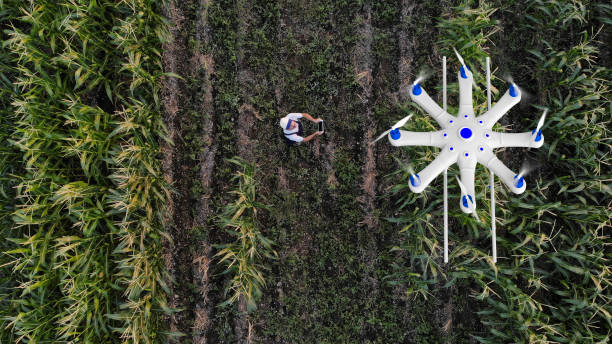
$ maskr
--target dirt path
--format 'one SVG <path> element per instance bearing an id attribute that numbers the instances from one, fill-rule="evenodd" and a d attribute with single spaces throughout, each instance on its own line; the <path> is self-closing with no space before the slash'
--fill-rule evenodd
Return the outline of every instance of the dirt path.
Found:
<path id="1" fill-rule="evenodd" d="M 191 228 L 192 224 L 189 208 L 184 206 L 186 201 L 185 194 L 188 190 L 188 167 L 182 164 L 185 149 L 182 134 L 183 109 L 181 105 L 186 102 L 185 84 L 179 78 L 170 77 L 165 80 L 162 93 L 164 101 L 165 119 L 173 145 L 165 144 L 163 148 L 164 154 L 163 168 L 165 177 L 176 191 L 169 203 L 166 221 L 166 230 L 173 242 L 166 243 L 164 255 L 167 269 L 172 279 L 169 284 L 170 289 L 169 304 L 171 308 L 184 310 L 172 314 L 169 320 L 171 332 L 191 333 L 187 325 L 192 322 L 193 314 L 189 303 L 190 293 L 175 282 L 191 279 L 191 258 L 186 241 L 186 232 Z M 184 11 L 177 2 L 172 1 L 167 4 L 166 15 L 171 24 L 169 28 L 173 40 L 164 46 L 163 61 L 165 71 L 182 75 L 188 60 L 188 54 L 186 50 L 187 37 L 185 27 L 189 25 L 186 20 Z"/>
<path id="2" fill-rule="evenodd" d="M 253 132 L 255 119 L 259 116 L 253 106 L 250 102 L 252 95 L 251 91 L 255 85 L 254 75 L 249 68 L 246 56 L 249 52 L 246 46 L 248 38 L 247 32 L 253 29 L 251 26 L 252 6 L 251 2 L 247 0 L 240 0 L 236 2 L 236 10 L 238 14 L 237 43 L 237 60 L 236 64 L 238 69 L 236 77 L 236 81 L 242 103 L 238 110 L 238 116 L 236 132 L 237 137 L 236 144 L 238 152 L 238 156 L 250 163 L 254 163 L 253 152 Z M 236 343 L 241 344 L 248 344 L 253 342 L 254 333 L 247 310 L 246 299 L 240 298 L 237 305 L 238 313 L 234 320 L 234 331 Z"/>
<path id="3" fill-rule="evenodd" d="M 211 53 L 203 54 L 198 50 L 193 53 L 191 64 L 193 77 L 200 81 L 199 92 L 202 96 L 196 98 L 194 106 L 204 116 L 198 133 L 204 138 L 198 160 L 198 165 L 196 179 L 203 188 L 197 200 L 195 212 L 195 226 L 199 228 L 208 228 L 210 219 L 213 214 L 211 201 L 212 193 L 212 177 L 215 165 L 217 146 L 214 141 L 215 129 L 214 125 L 215 115 L 213 100 L 213 93 L 212 76 L 214 72 L 214 59 Z M 198 344 L 205 344 L 209 342 L 207 333 L 211 325 L 210 317 L 214 306 L 209 296 L 211 286 L 211 269 L 213 250 L 210 242 L 205 238 L 194 245 L 193 256 L 193 283 L 196 291 L 195 300 L 193 335 L 193 343 Z M 208 25 L 208 11 L 211 0 L 199 0 L 197 3 L 198 7 L 195 31 L 195 40 L 203 46 L 210 44 L 211 38 L 210 29 Z"/>
<path id="4" fill-rule="evenodd" d="M 206 232 L 209 220 L 212 214 L 210 201 L 212 189 L 211 181 L 217 147 L 214 142 L 214 123 L 213 90 L 211 76 L 214 72 L 214 61 L 211 55 L 202 53 L 200 49 L 188 49 L 189 42 L 194 40 L 205 46 L 210 40 L 210 30 L 207 24 L 207 12 L 210 0 L 193 0 L 188 2 L 170 1 L 166 9 L 166 15 L 170 22 L 170 32 L 172 39 L 164 48 L 163 56 L 164 70 L 181 75 L 183 79 L 170 77 L 165 80 L 163 87 L 165 118 L 173 144 L 164 146 L 164 158 L 163 163 L 165 178 L 172 184 L 175 191 L 169 205 L 166 217 L 167 232 L 172 240 L 165 245 L 166 268 L 171 276 L 169 306 L 181 310 L 172 314 L 169 320 L 171 331 L 183 333 L 189 342 L 201 344 L 207 343 L 207 333 L 209 329 L 212 306 L 209 299 L 212 250 L 211 244 L 205 238 L 194 243 L 193 231 Z M 191 191 L 195 184 L 204 190 L 194 199 Z M 194 114 L 198 114 L 197 126 L 193 124 Z M 190 80 L 198 80 L 194 85 Z"/>
<path id="5" fill-rule="evenodd" d="M 413 49 L 414 43 L 413 41 L 414 37 L 410 33 L 414 31 L 414 27 L 411 24 L 415 10 L 416 4 L 413 0 L 401 0 L 401 29 L 399 32 L 398 42 L 400 51 L 400 59 L 398 72 L 400 79 L 400 86 L 399 90 L 400 100 L 405 102 L 410 100 L 409 93 L 409 87 L 411 82 L 414 78 L 413 72 L 413 60 L 414 54 Z"/>
<path id="6" fill-rule="evenodd" d="M 357 21 L 363 23 L 358 29 L 358 40 L 355 48 L 354 57 L 355 72 L 362 91 L 359 96 L 364 107 L 364 123 L 364 136 L 361 143 L 365 146 L 362 187 L 364 192 L 360 200 L 364 207 L 365 215 L 363 222 L 369 230 L 377 225 L 377 221 L 373 214 L 376 183 L 376 163 L 374 155 L 374 145 L 369 144 L 374 138 L 374 132 L 376 128 L 372 116 L 372 91 L 373 77 L 372 73 L 373 69 L 372 46 L 373 36 L 371 7 L 366 5 Z"/>

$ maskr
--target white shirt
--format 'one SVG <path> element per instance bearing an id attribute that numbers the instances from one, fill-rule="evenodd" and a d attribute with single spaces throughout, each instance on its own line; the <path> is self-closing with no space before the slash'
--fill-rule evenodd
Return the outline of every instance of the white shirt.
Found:
<path id="1" fill-rule="evenodd" d="M 283 129 L 283 131 L 287 139 L 297 142 L 302 142 L 304 138 L 298 135 L 297 132 L 299 131 L 299 127 L 294 128 L 296 129 L 291 130 Z M 285 118 L 296 121 L 303 117 L 301 113 L 289 113 Z"/>

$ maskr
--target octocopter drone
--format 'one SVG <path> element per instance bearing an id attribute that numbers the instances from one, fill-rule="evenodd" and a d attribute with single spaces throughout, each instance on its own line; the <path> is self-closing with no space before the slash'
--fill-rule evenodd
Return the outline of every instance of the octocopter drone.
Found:
<path id="1" fill-rule="evenodd" d="M 521 147 L 538 148 L 542 146 L 544 141 L 541 129 L 546 116 L 546 111 L 541 117 L 536 128 L 530 132 L 518 133 L 504 133 L 492 131 L 493 125 L 516 104 L 521 101 L 521 90 L 512 81 L 508 90 L 495 105 L 491 107 L 490 61 L 487 56 L 486 65 L 488 110 L 480 116 L 475 116 L 472 101 L 473 74 L 456 50 L 455 51 L 461 65 L 458 73 L 459 89 L 459 107 L 457 116 L 450 115 L 446 110 L 446 57 L 443 57 L 443 108 L 433 101 L 421 85 L 419 78 L 413 83 L 410 92 L 411 99 L 421 107 L 438 122 L 442 129 L 435 132 L 412 132 L 398 129 L 407 123 L 411 115 L 402 119 L 372 142 L 376 142 L 386 135 L 393 146 L 434 146 L 441 149 L 440 153 L 429 165 L 419 172 L 410 171 L 410 190 L 420 194 L 440 173 L 444 172 L 444 261 L 448 263 L 448 213 L 447 168 L 456 162 L 460 170 L 460 176 L 457 180 L 461 190 L 460 209 L 465 213 L 471 213 L 480 222 L 476 210 L 476 201 L 474 189 L 475 170 L 477 162 L 487 167 L 490 171 L 491 205 L 491 222 L 493 261 L 497 262 L 494 185 L 494 174 L 498 175 L 503 182 L 513 193 L 520 194 L 525 191 L 526 185 L 523 175 L 514 173 L 494 155 L 493 149 L 505 147 Z"/>

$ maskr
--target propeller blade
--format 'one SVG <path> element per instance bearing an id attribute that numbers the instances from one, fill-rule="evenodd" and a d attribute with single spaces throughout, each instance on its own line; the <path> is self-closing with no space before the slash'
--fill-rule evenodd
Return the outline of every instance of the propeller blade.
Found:
<path id="1" fill-rule="evenodd" d="M 453 49 L 456 55 L 462 66 L 464 66 L 466 73 L 469 71 L 463 59 L 456 49 L 453 46 Z M 472 85 L 476 88 L 477 86 L 474 79 L 472 79 Z"/>
<path id="2" fill-rule="evenodd" d="M 402 119 L 392 126 L 392 129 L 394 129 L 398 128 L 403 127 L 412 116 L 412 114 L 410 114 Z"/>
<path id="3" fill-rule="evenodd" d="M 412 114 L 410 114 L 399 121 L 391 127 L 392 128 L 388 130 L 381 134 L 378 138 L 371 142 L 369 143 L 372 144 L 373 144 L 378 141 L 386 135 L 392 130 L 399 128 L 405 125 L 405 124 L 412 116 Z"/>
<path id="4" fill-rule="evenodd" d="M 537 134 L 539 130 L 540 130 L 544 123 L 547 113 L 548 110 L 544 110 L 543 114 L 540 119 L 536 128 L 535 133 Z"/>
<path id="5" fill-rule="evenodd" d="M 456 49 L 453 46 L 453 49 L 456 55 L 462 66 L 465 66 L 467 68 L 463 59 Z"/>
<path id="6" fill-rule="evenodd" d="M 416 175 L 414 170 L 411 164 L 409 162 L 407 166 L 408 172 L 412 175 Z"/>
<path id="7" fill-rule="evenodd" d="M 467 195 L 467 192 L 465 187 L 464 184 L 463 184 L 458 176 L 456 176 L 456 178 L 460 187 L 461 193 L 463 195 Z"/>
<path id="8" fill-rule="evenodd" d="M 472 202 L 472 213 L 477 222 L 481 223 L 481 221 L 478 215 L 477 216 L 476 208 L 475 210 L 474 206 Z"/>
<path id="9" fill-rule="evenodd" d="M 369 143 L 372 144 L 373 144 L 378 141 L 385 136 L 392 130 L 390 129 L 388 130 L 383 133 L 377 138 L 373 141 Z"/>

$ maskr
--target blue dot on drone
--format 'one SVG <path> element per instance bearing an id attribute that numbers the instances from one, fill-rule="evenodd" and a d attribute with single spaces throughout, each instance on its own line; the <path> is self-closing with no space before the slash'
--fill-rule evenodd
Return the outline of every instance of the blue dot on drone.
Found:
<path id="1" fill-rule="evenodd" d="M 484 148 L 482 147 L 480 147 L 480 151 L 484 151 Z"/>
<path id="2" fill-rule="evenodd" d="M 460 136 L 465 139 L 467 139 L 471 137 L 472 136 L 472 132 L 471 129 L 467 128 L 462 128 L 460 131 Z"/>
<path id="3" fill-rule="evenodd" d="M 452 147 L 450 147 L 450 151 L 453 151 L 454 148 Z"/>
<path id="4" fill-rule="evenodd" d="M 468 157 L 470 155 L 467 153 L 465 153 L 465 156 Z"/>

